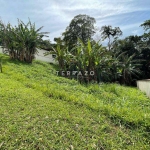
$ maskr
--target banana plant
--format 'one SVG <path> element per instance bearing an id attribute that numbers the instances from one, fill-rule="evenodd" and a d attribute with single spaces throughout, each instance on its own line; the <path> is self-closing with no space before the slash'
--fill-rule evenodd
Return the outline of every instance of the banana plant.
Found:
<path id="1" fill-rule="evenodd" d="M 42 39 L 48 32 L 39 32 L 43 27 L 38 28 L 40 29 L 36 29 L 35 24 L 32 24 L 30 20 L 29 20 L 27 24 L 25 24 L 20 20 L 18 18 L 18 25 L 14 27 L 13 28 L 9 22 L 7 25 L 6 25 L 1 22 L 0 21 L 1 28 L 2 26 L 1 32 L 2 30 L 4 37 L 3 35 L 2 43 L 4 48 L 7 49 L 8 52 L 10 56 L 10 58 L 14 59 L 18 59 L 21 61 L 25 61 L 31 64 L 34 57 L 34 56 L 37 52 L 37 50 L 40 46 Z"/>
<path id="2" fill-rule="evenodd" d="M 89 39 L 86 46 L 79 38 L 78 40 L 78 45 L 76 49 L 75 49 L 76 51 L 75 56 L 78 68 L 78 70 L 83 71 L 81 72 L 89 71 L 87 72 L 94 71 L 94 74 L 92 78 L 95 80 L 97 80 L 98 77 L 99 79 L 100 74 L 103 75 L 105 71 L 106 73 L 106 67 L 109 61 L 110 61 L 108 57 L 108 52 L 106 52 L 106 49 L 97 43 L 91 44 L 91 42 Z M 87 75 L 86 78 L 90 79 L 91 77 L 88 73 L 88 77 Z M 106 74 L 108 74 L 107 72 Z"/>
<path id="3" fill-rule="evenodd" d="M 45 56 L 51 54 L 56 56 L 54 59 L 58 62 L 60 70 L 61 69 L 62 70 L 66 70 L 66 66 L 69 65 L 69 64 L 71 60 L 71 58 L 75 57 L 69 52 L 67 47 L 63 47 L 61 43 L 60 43 L 58 40 L 55 48 L 53 47 L 50 48 L 53 50 L 44 53 Z"/>

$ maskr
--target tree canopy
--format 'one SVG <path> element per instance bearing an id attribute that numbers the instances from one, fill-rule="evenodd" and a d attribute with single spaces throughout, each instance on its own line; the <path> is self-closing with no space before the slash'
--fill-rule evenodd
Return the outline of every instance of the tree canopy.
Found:
<path id="1" fill-rule="evenodd" d="M 150 31 L 150 20 L 146 20 L 142 25 L 141 23 L 141 27 L 143 27 L 145 31 Z"/>
<path id="2" fill-rule="evenodd" d="M 73 48 L 77 43 L 79 37 L 79 39 L 81 39 L 84 44 L 86 44 L 89 38 L 90 39 L 91 39 L 95 32 L 94 27 L 95 22 L 96 24 L 96 20 L 94 18 L 87 15 L 80 15 L 82 14 L 75 16 L 71 21 L 71 22 L 68 27 L 67 27 L 65 32 L 61 35 L 63 35 L 63 39 L 65 42 L 65 44 L 69 46 L 69 49 Z"/>
<path id="3" fill-rule="evenodd" d="M 110 51 L 111 47 L 111 43 L 112 45 L 111 41 L 111 37 L 116 38 L 120 36 L 121 34 L 122 36 L 122 32 L 119 27 L 112 28 L 112 26 L 111 25 L 105 26 L 107 25 L 101 27 L 101 34 L 104 41 L 107 37 L 109 41 L 108 42 L 108 48 Z"/>

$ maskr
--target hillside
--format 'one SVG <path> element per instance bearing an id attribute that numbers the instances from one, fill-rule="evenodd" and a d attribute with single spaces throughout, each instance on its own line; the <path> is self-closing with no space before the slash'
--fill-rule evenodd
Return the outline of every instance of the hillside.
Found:
<path id="1" fill-rule="evenodd" d="M 146 150 L 150 149 L 150 100 L 141 92 L 136 88 L 121 86 L 117 84 L 99 84 L 81 85 L 76 81 L 56 76 L 56 71 L 57 67 L 40 61 L 35 61 L 31 64 L 21 63 L 17 61 L 12 61 L 6 56 L 1 54 L 3 65 L 3 73 L 0 73 L 0 149 L 3 150 L 25 149 L 30 150 L 37 149 L 55 149 L 57 150 L 62 149 L 81 150 L 85 149 L 92 150 L 104 150 L 125 149 Z"/>

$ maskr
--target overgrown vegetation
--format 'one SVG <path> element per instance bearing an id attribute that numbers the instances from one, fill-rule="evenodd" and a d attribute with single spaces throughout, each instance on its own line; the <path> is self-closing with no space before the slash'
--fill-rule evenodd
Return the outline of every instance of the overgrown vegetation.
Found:
<path id="1" fill-rule="evenodd" d="M 4 48 L 3 50 L 9 53 L 10 58 L 31 63 L 34 58 L 34 56 L 37 52 L 37 48 L 41 48 L 46 50 L 50 53 L 56 56 L 55 58 L 59 64 L 59 68 L 60 72 L 64 71 L 63 75 L 70 78 L 75 78 L 85 83 L 94 82 L 98 83 L 101 82 L 119 82 L 120 84 L 131 85 L 136 85 L 136 80 L 150 78 L 150 29 L 150 21 L 148 20 L 141 25 L 144 29 L 144 34 L 140 36 L 135 35 L 135 36 L 132 35 L 123 39 L 119 39 L 123 33 L 119 27 L 113 27 L 109 25 L 102 26 L 99 32 L 100 38 L 98 42 L 93 39 L 93 35 L 97 32 L 95 26 L 96 21 L 94 18 L 84 14 L 83 15 L 79 15 L 75 16 L 62 34 L 62 37 L 55 37 L 54 40 L 57 43 L 52 43 L 48 40 L 44 40 L 43 38 L 47 32 L 38 32 L 43 28 L 36 29 L 34 24 L 30 21 L 26 24 L 19 20 L 18 21 L 18 25 L 13 28 L 9 22 L 6 26 L 1 20 L 0 25 L 0 42 Z M 107 46 L 102 45 L 102 41 L 108 42 Z M 76 73 L 69 73 L 76 70 Z M 88 72 L 85 76 L 85 71 Z M 95 73 L 90 74 L 91 71 Z"/>
<path id="2" fill-rule="evenodd" d="M 40 27 L 39 29 L 36 29 L 35 24 L 32 24 L 30 20 L 29 21 L 27 24 L 25 24 L 20 20 L 18 18 L 18 25 L 14 27 L 9 23 L 5 25 L 1 20 L 0 23 L 0 38 L 2 41 L 1 45 L 2 43 L 3 51 L 7 53 L 8 53 L 11 59 L 17 59 L 21 61 L 26 61 L 24 62 L 32 63 L 32 61 L 34 58 L 34 56 L 37 52 L 37 48 L 41 48 L 40 47 L 42 43 L 42 39 L 45 33 L 41 32 L 42 33 L 38 32 L 44 27 Z"/>
<path id="3" fill-rule="evenodd" d="M 149 45 L 150 41 L 150 25 L 149 20 L 145 21 L 141 26 L 145 29 L 145 33 L 140 36 L 136 36 L 138 35 L 126 37 L 125 39 L 118 39 L 123 33 L 119 27 L 114 27 L 114 29 L 111 25 L 105 26 L 107 25 L 101 27 L 100 34 L 101 34 L 100 41 L 105 40 L 105 42 L 109 41 L 108 42 L 107 46 L 102 45 L 99 41 L 97 42 L 91 37 L 95 33 L 94 26 L 95 22 L 94 18 L 92 18 L 86 15 L 76 15 L 71 21 L 65 32 L 62 34 L 62 38 L 54 38 L 58 39 L 51 53 L 55 53 L 57 55 L 56 60 L 59 62 L 60 70 L 64 70 L 66 72 L 65 76 L 68 76 L 66 71 L 79 71 L 76 74 L 76 78 L 83 82 L 88 82 L 92 81 L 97 82 L 119 82 L 120 84 L 131 85 L 136 85 L 136 80 L 150 78 L 150 49 Z M 96 73 L 92 76 L 90 75 L 84 76 L 84 71 L 93 71 Z M 59 54 L 55 52 L 58 51 L 58 45 L 59 47 Z M 89 20 L 89 24 L 87 23 Z M 72 76 L 69 77 L 72 78 Z"/>
<path id="4" fill-rule="evenodd" d="M 57 66 L 53 66 L 43 62 L 35 61 L 31 64 L 27 64 L 19 61 L 10 60 L 8 56 L 0 54 L 0 57 L 3 56 L 3 73 L 0 74 L 0 150 L 11 149 L 94 149 L 110 150 L 117 149 L 125 149 L 146 150 L 150 149 L 150 102 L 148 98 L 141 92 L 138 89 L 129 87 L 121 86 L 118 84 L 95 84 L 81 85 L 76 81 L 57 76 L 56 75 Z"/>

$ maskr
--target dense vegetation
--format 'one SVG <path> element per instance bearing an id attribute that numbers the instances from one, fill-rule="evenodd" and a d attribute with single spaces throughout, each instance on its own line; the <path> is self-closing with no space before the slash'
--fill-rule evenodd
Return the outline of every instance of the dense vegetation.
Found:
<path id="1" fill-rule="evenodd" d="M 46 33 L 42 33 L 38 32 L 43 28 L 36 29 L 34 24 L 32 24 L 30 20 L 26 25 L 22 21 L 18 20 L 18 25 L 14 27 L 9 23 L 6 26 L 1 20 L 0 25 L 0 41 L 5 51 L 8 52 L 11 59 L 17 59 L 21 61 L 25 61 L 31 64 L 38 47 L 49 51 L 50 53 L 56 55 L 56 59 L 59 65 L 59 74 L 71 78 L 76 78 L 82 82 L 87 82 L 85 83 L 94 82 L 118 82 L 121 84 L 132 85 L 136 85 L 136 80 L 150 78 L 150 20 L 146 21 L 140 26 L 144 28 L 144 34 L 140 36 L 135 35 L 135 36 L 132 35 L 123 39 L 119 39 L 123 33 L 119 27 L 113 27 L 110 25 L 106 25 L 101 27 L 100 31 L 98 31 L 101 36 L 98 42 L 93 39 L 93 37 L 96 32 L 95 24 L 96 22 L 95 18 L 91 17 L 87 15 L 76 15 L 71 21 L 69 25 L 63 33 L 62 32 L 62 37 L 53 38 L 56 43 L 52 43 L 48 40 L 42 40 Z M 107 46 L 102 45 L 102 41 L 106 41 L 108 42 Z M 77 71 L 73 73 L 73 71 Z"/>
<path id="2" fill-rule="evenodd" d="M 77 71 L 76 76 L 82 82 L 87 82 L 91 81 L 98 82 L 118 82 L 121 84 L 132 85 L 136 85 L 136 80 L 150 78 L 150 21 L 148 20 L 141 25 L 144 29 L 144 34 L 140 36 L 134 35 L 129 36 L 124 39 L 118 39 L 123 33 L 119 27 L 114 27 L 114 28 L 110 25 L 106 26 L 102 26 L 100 31 L 101 37 L 98 42 L 92 38 L 96 30 L 94 25 L 97 21 L 93 18 L 86 15 L 78 15 L 74 17 L 64 33 L 63 32 L 62 37 L 55 38 L 56 44 L 54 45 L 54 49 L 49 53 L 56 54 L 56 59 L 59 63 L 60 69 L 65 71 L 65 75 L 60 73 L 60 75 L 67 76 L 69 75 L 68 71 L 73 71 L 71 70 Z M 94 71 L 95 74 L 91 76 L 90 74 L 86 75 L 83 73 L 86 71 Z M 109 41 L 107 46 L 102 45 L 102 40 Z M 69 76 L 70 78 L 74 78 L 74 74 Z"/>
<path id="3" fill-rule="evenodd" d="M 34 56 L 37 52 L 37 48 L 41 48 L 40 47 L 42 44 L 42 39 L 45 33 L 39 33 L 39 32 L 43 27 L 38 28 L 40 29 L 36 29 L 35 24 L 32 24 L 30 20 L 29 21 L 27 24 L 25 24 L 20 20 L 18 20 L 18 25 L 14 27 L 9 23 L 6 26 L 1 20 L 0 24 L 0 28 L 1 30 L 0 35 L 1 43 L 3 47 L 3 51 L 9 54 L 10 58 L 13 59 L 17 59 L 21 61 L 25 61 L 31 64 L 34 57 Z"/>
<path id="4" fill-rule="evenodd" d="M 150 149 L 150 138 L 149 134 L 150 130 L 150 100 L 141 92 L 138 89 L 129 87 L 121 86 L 118 84 L 95 84 L 81 85 L 76 81 L 57 76 L 55 72 L 58 68 L 47 63 L 35 61 L 31 64 L 23 63 L 19 61 L 10 60 L 8 56 L 0 54 L 0 58 L 2 59 L 3 73 L 0 73 L 0 149 L 3 150 L 7 149 L 11 150 L 18 149 L 78 149 L 88 149 L 92 150 L 99 149 L 104 150 L 125 149 L 146 150 Z"/>

